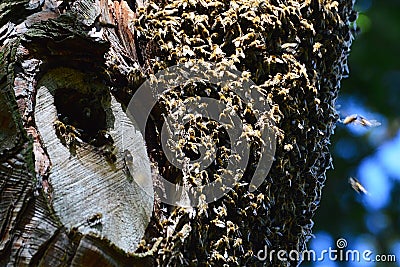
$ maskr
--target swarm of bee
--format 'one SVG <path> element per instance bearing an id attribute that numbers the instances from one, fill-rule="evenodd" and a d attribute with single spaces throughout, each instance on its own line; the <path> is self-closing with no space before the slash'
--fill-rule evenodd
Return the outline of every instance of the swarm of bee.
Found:
<path id="1" fill-rule="evenodd" d="M 328 147 L 330 136 L 339 118 L 334 106 L 341 78 L 347 74 L 347 57 L 353 37 L 349 19 L 354 20 L 353 2 L 349 0 L 339 1 L 269 1 L 251 0 L 231 1 L 191 0 L 177 1 L 149 2 L 147 7 L 137 9 L 137 19 L 131 24 L 137 38 L 147 75 L 180 63 L 189 63 L 196 60 L 210 61 L 242 71 L 245 77 L 235 77 L 239 88 L 245 79 L 251 79 L 258 85 L 257 89 L 271 108 L 267 116 L 275 121 L 278 145 L 273 166 L 263 184 L 254 192 L 250 193 L 247 186 L 258 160 L 258 152 L 263 142 L 260 133 L 260 121 L 255 119 L 256 110 L 243 104 L 233 93 L 215 85 L 203 83 L 173 88 L 163 95 L 153 113 L 154 118 L 162 118 L 167 114 L 186 111 L 190 123 L 179 125 L 179 120 L 175 121 L 182 136 L 180 140 L 170 145 L 180 158 L 196 159 L 201 146 L 206 147 L 210 157 L 216 157 L 205 171 L 192 164 L 185 173 L 169 164 L 162 152 L 160 135 L 163 121 L 154 121 L 156 138 L 146 138 L 151 160 L 156 161 L 159 174 L 172 182 L 185 183 L 194 186 L 218 180 L 232 153 L 229 139 L 225 131 L 215 121 L 198 118 L 185 109 L 185 103 L 198 96 L 211 97 L 224 102 L 228 108 L 220 113 L 220 118 L 229 120 L 230 112 L 237 112 L 244 125 L 243 141 L 247 141 L 251 147 L 250 163 L 244 172 L 242 180 L 224 198 L 209 204 L 204 203 L 193 210 L 167 207 L 161 203 L 154 219 L 154 227 L 164 234 L 162 249 L 155 255 L 158 266 L 202 265 L 229 266 L 253 266 L 257 265 L 282 266 L 297 265 L 298 262 L 285 262 L 274 259 L 261 262 L 256 257 L 258 251 L 265 248 L 303 251 L 311 234 L 312 218 L 319 204 L 325 179 L 325 170 L 332 164 Z M 190 233 L 183 234 L 185 224 L 191 227 Z M 146 243 L 151 244 L 153 236 L 149 235 Z"/>

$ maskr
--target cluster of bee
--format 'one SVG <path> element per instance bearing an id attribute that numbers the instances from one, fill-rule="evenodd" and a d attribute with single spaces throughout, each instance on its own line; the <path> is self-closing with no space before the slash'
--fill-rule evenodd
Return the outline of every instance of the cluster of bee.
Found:
<path id="1" fill-rule="evenodd" d="M 138 9 L 137 19 L 131 24 L 137 38 L 146 44 L 145 66 L 151 73 L 179 63 L 191 63 L 197 59 L 209 61 L 243 71 L 242 77 L 233 77 L 232 87 L 242 88 L 248 78 L 259 85 L 253 89 L 260 92 L 264 101 L 273 108 L 266 114 L 260 114 L 250 105 L 246 105 L 230 91 L 218 86 L 200 85 L 175 88 L 162 97 L 159 117 L 168 116 L 177 118 L 172 122 L 181 134 L 181 138 L 169 144 L 170 149 L 180 158 L 196 159 L 200 147 L 208 148 L 210 158 L 215 157 L 211 165 L 204 171 L 195 164 L 188 165 L 186 176 L 192 186 L 196 186 L 220 179 L 222 171 L 230 160 L 234 160 L 230 150 L 235 142 L 248 142 L 251 147 L 250 163 L 244 172 L 243 179 L 223 199 L 199 206 L 191 218 L 183 209 L 181 214 L 172 216 L 167 209 L 160 209 L 163 218 L 167 218 L 163 229 L 170 229 L 167 225 L 184 225 L 189 221 L 192 231 L 188 236 L 179 234 L 179 227 L 169 236 L 174 240 L 181 240 L 180 246 L 166 246 L 157 260 L 159 266 L 173 265 L 201 263 L 238 266 L 260 264 L 254 256 L 266 243 L 270 249 L 303 250 L 311 234 L 312 219 L 321 197 L 321 192 L 325 179 L 325 169 L 330 166 L 329 139 L 339 118 L 334 106 L 341 79 L 347 71 L 347 56 L 353 36 L 349 24 L 354 13 L 351 0 L 342 1 L 339 9 L 336 1 L 283 1 L 240 0 L 236 1 L 188 0 L 174 1 L 150 2 L 147 7 Z M 210 97 L 222 101 L 226 107 L 220 111 L 219 120 L 235 126 L 233 114 L 237 114 L 244 126 L 243 134 L 239 140 L 229 140 L 229 136 L 214 121 L 198 118 L 188 110 L 187 98 Z M 249 194 L 247 186 L 258 160 L 259 148 L 267 141 L 262 139 L 262 127 L 273 127 L 278 136 L 274 163 L 265 181 L 254 194 Z M 159 174 L 168 179 L 180 176 L 165 161 L 160 159 Z M 285 266 L 292 264 L 274 259 L 264 265 Z M 201 244 L 196 251 L 190 250 L 192 237 Z M 274 119 L 276 126 L 272 126 L 259 118 L 263 116 Z M 182 123 L 185 112 L 190 117 L 188 125 Z M 156 128 L 161 132 L 162 122 L 156 122 Z M 253 102 L 251 92 L 245 92 Z"/>
<path id="2" fill-rule="evenodd" d="M 96 148 L 104 157 L 107 162 L 112 165 L 116 162 L 117 158 L 117 150 L 114 144 L 114 141 L 110 134 L 105 130 L 99 130 L 94 136 L 90 137 L 85 136 L 84 131 L 73 126 L 74 125 L 66 124 L 59 120 L 56 120 L 53 125 L 57 136 L 63 145 L 69 149 L 71 155 L 76 155 L 78 147 L 81 147 L 83 143 L 87 143 L 91 145 Z M 88 140 L 88 142 L 83 141 L 83 139 Z"/>
<path id="3" fill-rule="evenodd" d="M 78 146 L 81 146 L 82 142 L 81 136 L 81 132 L 71 125 L 66 125 L 62 122 L 60 120 L 56 120 L 53 125 L 54 125 L 55 131 L 62 144 L 68 148 L 69 148 L 71 154 L 75 155 L 76 154 L 76 150 Z"/>
<path id="4" fill-rule="evenodd" d="M 358 181 L 359 180 L 353 177 L 350 177 L 349 179 L 349 183 L 351 186 L 357 193 L 367 195 L 369 194 L 367 190 L 366 191 L 365 187 Z"/>

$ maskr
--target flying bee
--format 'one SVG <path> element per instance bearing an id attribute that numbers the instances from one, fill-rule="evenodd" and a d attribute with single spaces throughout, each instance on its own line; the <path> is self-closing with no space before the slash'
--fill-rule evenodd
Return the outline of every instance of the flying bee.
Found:
<path id="1" fill-rule="evenodd" d="M 356 122 L 358 118 L 358 115 L 357 114 L 353 114 L 348 116 L 341 122 L 344 122 L 342 123 L 346 125 L 348 124 Z"/>
<path id="2" fill-rule="evenodd" d="M 365 127 L 376 127 L 381 125 L 381 123 L 375 120 L 368 120 L 365 118 L 356 114 L 352 114 L 352 115 L 346 117 L 342 122 L 346 125 L 351 123 L 358 124 Z"/>
<path id="3" fill-rule="evenodd" d="M 368 120 L 365 118 L 361 116 L 360 116 L 359 120 L 359 124 L 365 127 L 376 127 L 381 125 L 381 123 L 375 120 Z"/>
<path id="4" fill-rule="evenodd" d="M 365 188 L 356 178 L 350 177 L 349 180 L 349 182 L 352 187 L 356 192 L 360 194 L 369 195 L 368 191 Z"/>

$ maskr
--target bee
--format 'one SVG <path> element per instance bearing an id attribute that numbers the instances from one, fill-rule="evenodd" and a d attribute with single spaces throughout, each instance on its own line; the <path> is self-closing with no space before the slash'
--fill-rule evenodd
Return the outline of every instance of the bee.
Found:
<path id="1" fill-rule="evenodd" d="M 66 132 L 71 132 L 77 134 L 78 132 L 76 128 L 74 126 L 67 124 L 66 126 L 65 124 Z"/>
<path id="2" fill-rule="evenodd" d="M 365 118 L 361 116 L 360 116 L 359 120 L 359 124 L 365 127 L 376 127 L 381 125 L 381 123 L 375 120 L 368 120 Z"/>
<path id="3" fill-rule="evenodd" d="M 242 243 L 242 239 L 240 238 L 236 238 L 233 245 L 234 248 L 241 247 Z"/>
<path id="4" fill-rule="evenodd" d="M 205 27 L 203 23 L 199 22 L 195 24 L 195 30 L 196 32 L 201 34 L 204 38 L 206 38 L 211 35 L 210 34 L 206 27 Z"/>
<path id="5" fill-rule="evenodd" d="M 214 176 L 214 181 L 217 183 L 222 184 L 223 183 L 222 178 L 220 175 L 216 174 L 212 175 Z"/>
<path id="6" fill-rule="evenodd" d="M 195 140 L 196 134 L 194 129 L 193 128 L 189 128 L 187 132 L 187 134 L 189 138 L 190 141 L 194 142 Z"/>
<path id="7" fill-rule="evenodd" d="M 205 41 L 201 38 L 197 37 L 192 37 L 194 38 L 189 38 L 190 43 L 192 43 L 194 45 L 205 45 Z"/>
<path id="8" fill-rule="evenodd" d="M 211 223 L 212 223 L 216 226 L 220 228 L 225 228 L 226 226 L 225 222 L 222 221 L 216 218 L 217 219 L 212 220 Z"/>
<path id="9" fill-rule="evenodd" d="M 334 1 L 328 4 L 327 5 L 328 8 L 331 9 L 335 9 L 336 13 L 338 9 L 338 2 L 336 1 Z"/>
<path id="10" fill-rule="evenodd" d="M 114 141 L 111 135 L 105 130 L 99 130 L 95 136 L 89 141 L 89 144 L 97 148 L 101 151 L 101 153 L 109 164 L 113 164 L 116 162 L 117 158 L 116 156 L 117 150 L 114 144 Z"/>
<path id="11" fill-rule="evenodd" d="M 225 257 L 221 254 L 217 252 L 214 252 L 212 256 L 212 258 L 218 261 L 221 261 L 226 262 L 226 261 Z"/>
<path id="12" fill-rule="evenodd" d="M 347 117 L 341 122 L 346 125 L 351 123 L 358 124 L 365 127 L 376 127 L 381 125 L 381 123 L 375 120 L 369 120 L 363 117 L 356 114 L 353 114 Z"/>
<path id="13" fill-rule="evenodd" d="M 95 137 L 90 140 L 89 143 L 90 144 L 97 147 L 106 146 L 113 146 L 114 142 L 114 141 L 110 134 L 105 130 L 99 130 L 95 136 Z"/>
<path id="14" fill-rule="evenodd" d="M 346 125 L 352 123 L 356 122 L 358 118 L 358 115 L 357 114 L 353 114 L 348 116 L 341 122 Z"/>
<path id="15" fill-rule="evenodd" d="M 261 203 L 262 202 L 264 201 L 264 195 L 265 194 L 261 193 L 257 195 L 257 202 Z"/>
<path id="16" fill-rule="evenodd" d="M 322 46 L 322 44 L 318 42 L 316 42 L 315 44 L 314 42 L 313 49 L 314 54 L 315 53 L 319 51 L 320 51 L 320 49 Z"/>
<path id="17" fill-rule="evenodd" d="M 195 54 L 188 45 L 184 45 L 182 49 L 182 52 L 184 56 L 188 55 L 189 56 L 194 56 Z"/>
<path id="18" fill-rule="evenodd" d="M 356 192 L 360 194 L 369 195 L 368 191 L 365 188 L 356 178 L 350 177 L 349 180 L 349 182 L 352 187 Z"/>
<path id="19" fill-rule="evenodd" d="M 259 8 L 258 6 L 260 12 L 265 13 L 268 11 L 268 6 L 266 2 L 265 1 L 261 1 L 259 4 Z"/>
<path id="20" fill-rule="evenodd" d="M 297 43 L 285 43 L 281 45 L 281 48 L 284 49 L 292 49 L 290 48 L 295 49 L 300 45 Z"/>
<path id="21" fill-rule="evenodd" d="M 133 157 L 129 150 L 125 149 L 123 154 L 124 158 L 124 171 L 126 175 L 129 182 L 131 182 L 133 181 L 133 177 L 131 175 L 130 169 L 134 170 L 133 169 Z"/>
<path id="22" fill-rule="evenodd" d="M 217 17 L 217 19 L 216 17 L 212 26 L 211 25 L 211 30 L 215 30 L 217 26 L 218 27 L 220 25 L 222 25 L 222 21 L 221 17 Z M 224 29 L 225 31 L 225 26 Z M 216 35 L 218 35 L 217 33 Z"/>
<path id="23" fill-rule="evenodd" d="M 115 146 L 113 140 L 112 142 L 108 142 L 103 145 L 100 147 L 100 151 L 101 153 L 109 164 L 113 165 L 117 160 L 116 153 L 117 153 L 117 149 Z"/>
<path id="24" fill-rule="evenodd" d="M 286 144 L 285 146 L 284 144 L 284 150 L 287 151 L 291 151 L 293 148 L 294 147 L 290 144 Z"/>
<path id="25" fill-rule="evenodd" d="M 218 249 L 223 247 L 225 242 L 224 238 L 220 238 L 219 241 L 218 239 L 214 245 L 214 247 Z"/>
<path id="26" fill-rule="evenodd" d="M 179 12 L 179 9 L 175 8 L 173 9 L 165 9 L 158 12 L 160 12 L 165 16 L 169 16 L 173 15 L 178 12 Z"/>
<path id="27" fill-rule="evenodd" d="M 200 195 L 199 199 L 199 203 L 197 209 L 198 207 L 198 214 L 200 215 L 204 214 L 208 219 L 208 205 L 206 201 L 206 197 L 203 193 L 202 195 Z"/>
<path id="28" fill-rule="evenodd" d="M 80 138 L 81 135 L 79 130 L 77 130 L 74 126 L 70 125 L 66 125 L 62 122 L 58 120 L 56 120 L 53 125 L 55 129 L 56 134 L 60 140 L 62 144 L 68 148 L 69 148 L 71 154 L 75 154 L 76 152 L 76 148 L 78 145 L 79 147 L 82 142 Z"/>
<path id="29" fill-rule="evenodd" d="M 209 46 L 205 45 L 203 45 L 201 46 L 193 47 L 193 51 L 194 49 L 196 53 L 198 53 L 203 54 L 208 56 L 212 54 L 203 48 L 207 48 Z"/>
<path id="30" fill-rule="evenodd" d="M 103 151 L 102 153 L 108 163 L 112 165 L 116 162 L 117 158 L 115 152 L 113 151 L 105 150 L 107 151 Z"/>
<path id="31" fill-rule="evenodd" d="M 237 227 L 233 222 L 229 221 L 227 221 L 227 233 L 230 234 L 235 232 L 236 230 L 237 232 Z"/>
<path id="32" fill-rule="evenodd" d="M 210 57 L 211 61 L 213 59 L 217 59 L 223 57 L 225 54 L 221 49 L 219 46 L 214 44 L 212 47 L 212 52 Z"/>
<path id="33" fill-rule="evenodd" d="M 102 219 L 103 217 L 102 213 L 97 213 L 87 219 L 86 222 L 88 226 L 92 226 L 97 225 L 102 223 Z"/>
<path id="34" fill-rule="evenodd" d="M 65 124 L 58 120 L 56 120 L 53 125 L 54 125 L 55 130 L 57 135 L 60 136 L 65 134 L 66 133 L 66 129 Z"/>
<path id="35" fill-rule="evenodd" d="M 356 11 L 352 11 L 350 14 L 349 19 L 350 23 L 351 22 L 357 21 L 356 20 L 358 16 L 357 12 Z"/>
<path id="36" fill-rule="evenodd" d="M 211 2 L 207 3 L 207 7 L 211 7 L 216 9 L 217 8 L 223 7 L 224 5 L 222 2 L 218 1 L 209 1 Z"/>
<path id="37" fill-rule="evenodd" d="M 225 207 L 224 206 L 220 206 L 217 208 L 214 207 L 213 209 L 214 213 L 215 213 L 219 216 L 217 217 L 226 217 L 227 215 L 227 211 Z M 228 222 L 228 226 L 232 225 L 233 223 L 229 221 Z"/>

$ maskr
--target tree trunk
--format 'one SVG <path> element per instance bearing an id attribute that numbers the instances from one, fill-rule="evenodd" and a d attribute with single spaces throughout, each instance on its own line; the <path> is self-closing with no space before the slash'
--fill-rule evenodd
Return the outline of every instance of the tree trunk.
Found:
<path id="1" fill-rule="evenodd" d="M 347 57 L 352 39 L 351 20 L 355 19 L 352 1 L 196 1 L 63 1 L 4 1 L 0 6 L 0 129 L 0 188 L 1 192 L 0 225 L 0 266 L 209 266 L 297 266 L 300 259 L 279 259 L 275 253 L 263 260 L 258 257 L 274 250 L 303 251 L 312 233 L 312 218 L 319 204 L 326 171 L 331 165 L 329 141 L 338 117 L 334 106 L 342 76 L 347 75 Z M 210 120 L 201 119 L 188 128 L 181 122 L 183 131 L 195 140 L 204 140 L 204 135 L 214 134 L 219 151 L 213 163 L 204 171 L 189 171 L 173 166 L 163 151 L 161 135 L 164 119 L 176 110 L 175 104 L 188 107 L 186 100 L 204 97 L 206 93 L 239 113 L 245 129 L 237 139 L 248 143 L 250 154 L 240 182 L 231 186 L 222 198 L 197 202 L 193 207 L 178 207 L 164 201 L 165 191 L 142 190 L 137 179 L 152 180 L 156 185 L 163 179 L 192 188 L 217 179 L 233 154 L 233 141 Z M 262 114 L 270 119 L 266 123 L 274 132 L 276 147 L 271 168 L 255 191 L 250 186 L 266 141 L 255 105 L 244 105 L 221 86 L 201 85 L 173 88 L 159 100 L 151 110 L 144 135 L 139 131 L 140 125 L 130 119 L 128 109 L 139 110 L 145 102 L 130 106 L 130 101 L 145 80 L 159 71 L 178 64 L 192 64 L 198 58 L 241 71 L 244 76 L 236 77 L 242 86 L 247 74 L 256 85 L 247 94 L 250 104 L 262 100 L 268 107 Z M 196 149 L 189 150 L 187 141 L 184 147 L 177 149 L 187 158 L 196 159 Z M 253 96 L 255 91 L 261 96 L 258 100 Z"/>

